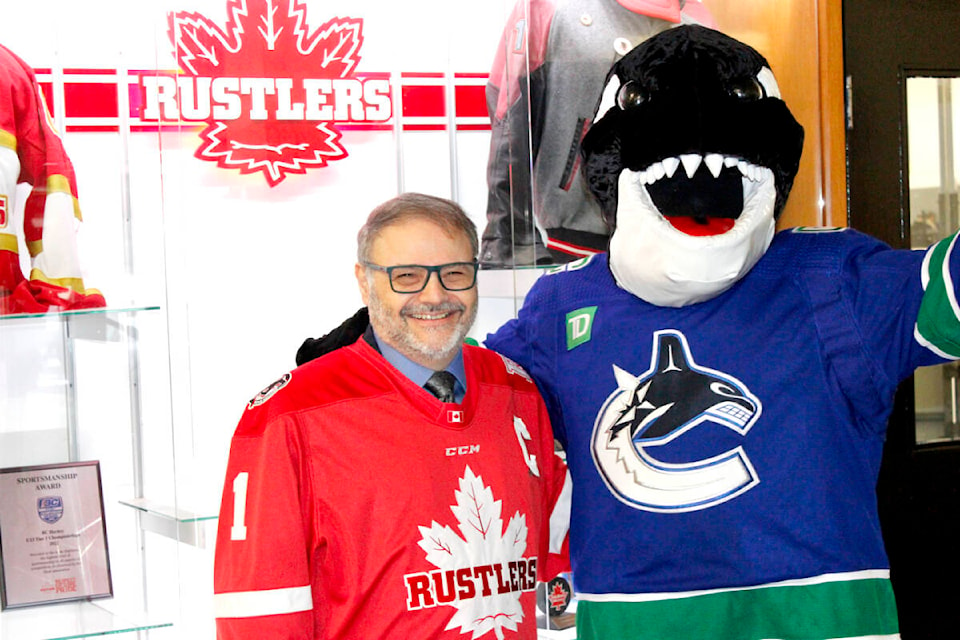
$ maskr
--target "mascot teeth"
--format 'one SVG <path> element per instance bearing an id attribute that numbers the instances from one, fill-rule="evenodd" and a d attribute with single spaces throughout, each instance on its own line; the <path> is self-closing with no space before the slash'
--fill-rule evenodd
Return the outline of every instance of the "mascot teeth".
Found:
<path id="1" fill-rule="evenodd" d="M 765 168 L 751 163 L 745 160 L 731 156 L 724 156 L 720 154 L 710 154 L 703 156 L 696 154 L 684 154 L 679 157 L 670 157 L 650 165 L 644 170 L 639 173 L 640 184 L 651 185 L 664 178 L 672 178 L 681 164 L 688 178 L 692 179 L 702 163 L 706 166 L 714 178 L 718 178 L 723 168 L 736 166 L 744 177 L 753 182 L 758 182 L 762 179 Z"/>
<path id="2" fill-rule="evenodd" d="M 719 174 L 723 167 L 724 159 L 722 155 L 716 154 L 709 154 L 704 159 L 704 161 L 714 178 L 719 177 Z"/>

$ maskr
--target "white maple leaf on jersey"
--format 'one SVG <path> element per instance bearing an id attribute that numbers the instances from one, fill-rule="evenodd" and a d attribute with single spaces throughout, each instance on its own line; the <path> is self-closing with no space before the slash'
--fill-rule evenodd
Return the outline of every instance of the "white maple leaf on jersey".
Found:
<path id="1" fill-rule="evenodd" d="M 459 522 L 460 536 L 451 527 L 432 522 L 430 527 L 419 527 L 422 538 L 418 545 L 426 552 L 426 559 L 441 570 L 453 570 L 465 567 L 505 563 L 521 560 L 526 549 L 527 530 L 525 516 L 516 511 L 505 530 L 501 516 L 502 502 L 494 499 L 492 490 L 467 466 L 455 495 L 456 503 L 450 507 Z M 504 638 L 503 630 L 517 631 L 519 623 L 523 618 L 519 591 L 483 597 L 479 594 L 474 598 L 456 601 L 448 605 L 458 609 L 446 627 L 447 631 L 459 626 L 462 634 L 472 631 L 472 639 L 493 631 L 498 639 Z"/>

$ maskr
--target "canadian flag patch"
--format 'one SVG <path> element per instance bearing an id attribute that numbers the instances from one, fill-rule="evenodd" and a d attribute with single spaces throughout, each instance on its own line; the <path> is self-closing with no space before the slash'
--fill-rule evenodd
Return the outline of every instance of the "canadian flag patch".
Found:
<path id="1" fill-rule="evenodd" d="M 447 419 L 448 423 L 463 423 L 463 412 L 460 410 L 449 410 L 447 413 Z"/>

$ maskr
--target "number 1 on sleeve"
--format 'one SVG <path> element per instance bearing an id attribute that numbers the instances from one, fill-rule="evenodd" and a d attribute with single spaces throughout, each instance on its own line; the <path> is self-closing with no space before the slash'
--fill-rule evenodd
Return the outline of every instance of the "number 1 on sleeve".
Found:
<path id="1" fill-rule="evenodd" d="M 526 18 L 519 18 L 515 24 L 514 31 L 515 35 L 513 47 L 514 53 L 522 53 L 524 46 L 524 42 L 526 27 Z"/>
<path id="2" fill-rule="evenodd" d="M 234 502 L 233 523 L 230 534 L 232 540 L 236 540 L 241 541 L 246 539 L 245 513 L 248 482 L 248 472 L 240 472 L 234 479 L 232 485 L 234 497 Z"/>

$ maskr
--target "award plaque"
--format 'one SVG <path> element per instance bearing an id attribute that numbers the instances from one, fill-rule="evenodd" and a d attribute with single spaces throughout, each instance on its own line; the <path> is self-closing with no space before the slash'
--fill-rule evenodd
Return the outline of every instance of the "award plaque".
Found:
<path id="1" fill-rule="evenodd" d="M 0 469 L 0 603 L 3 609 L 113 596 L 107 544 L 99 461 L 62 464 Z"/>

